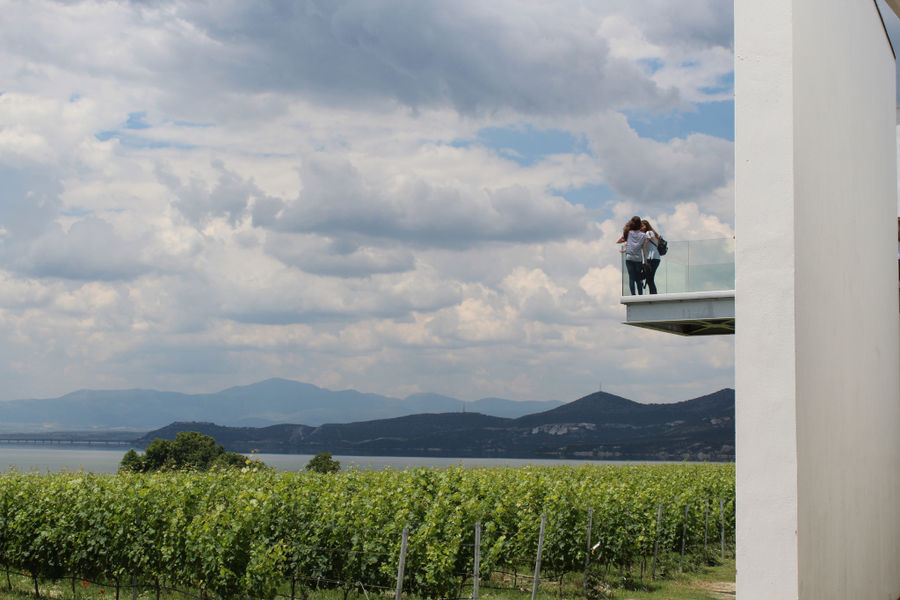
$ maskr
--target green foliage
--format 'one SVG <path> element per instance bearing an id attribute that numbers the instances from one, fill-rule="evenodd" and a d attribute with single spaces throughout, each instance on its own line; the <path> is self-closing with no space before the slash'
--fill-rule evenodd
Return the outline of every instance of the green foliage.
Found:
<path id="1" fill-rule="evenodd" d="M 193 431 L 185 431 L 177 434 L 172 446 L 172 454 L 177 468 L 197 469 L 201 470 L 208 469 L 217 458 L 226 452 L 222 445 L 217 445 L 213 437 Z"/>
<path id="2" fill-rule="evenodd" d="M 143 459 L 143 467 L 141 471 L 145 472 L 162 470 L 168 468 L 174 468 L 173 443 L 169 440 L 156 438 L 146 447 Z"/>
<path id="3" fill-rule="evenodd" d="M 217 598 L 272 598 L 290 579 L 352 582 L 394 588 L 402 529 L 410 527 L 404 590 L 426 597 L 457 597 L 461 574 L 473 570 L 474 523 L 482 522 L 481 572 L 484 577 L 505 567 L 523 571 L 533 564 L 542 513 L 548 515 L 542 562 L 545 572 L 564 573 L 585 568 L 587 509 L 594 508 L 591 562 L 624 569 L 651 556 L 657 539 L 662 553 L 680 553 L 682 531 L 686 526 L 688 551 L 701 552 L 707 517 L 710 543 L 716 549 L 721 522 L 718 498 L 725 499 L 724 525 L 729 539 L 734 535 L 734 465 L 583 466 L 547 467 L 346 472 L 327 474 L 313 472 L 283 473 L 245 468 L 204 472 L 183 470 L 105 475 L 78 473 L 0 473 L 0 563 L 42 577 L 137 578 L 171 587 L 202 589 Z M 660 528 L 656 519 L 660 503 L 664 514 Z"/>
<path id="4" fill-rule="evenodd" d="M 340 471 L 340 462 L 332 458 L 332 453 L 324 452 L 315 455 L 307 464 L 305 468 L 308 471 L 319 473 L 335 473 Z"/>
<path id="5" fill-rule="evenodd" d="M 140 472 L 144 470 L 144 459 L 132 448 L 127 451 L 120 462 L 120 470 L 128 472 Z"/>
<path id="6" fill-rule="evenodd" d="M 198 470 L 203 471 L 215 468 L 242 468 L 250 466 L 257 470 L 267 468 L 265 464 L 257 460 L 250 461 L 240 454 L 226 451 L 221 445 L 217 445 L 214 438 L 194 431 L 178 432 L 174 441 L 156 438 L 148 445 L 143 456 L 131 449 L 125 454 L 120 464 L 120 472 L 141 473 L 168 470 Z"/>

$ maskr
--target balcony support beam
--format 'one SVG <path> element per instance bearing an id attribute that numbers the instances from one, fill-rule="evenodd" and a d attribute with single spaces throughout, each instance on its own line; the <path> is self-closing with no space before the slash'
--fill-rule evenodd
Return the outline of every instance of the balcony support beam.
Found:
<path id="1" fill-rule="evenodd" d="M 631 296 L 622 296 L 621 303 L 626 305 L 626 324 L 658 331 L 688 336 L 709 335 L 724 335 L 735 334 L 734 290 L 724 291 Z"/>

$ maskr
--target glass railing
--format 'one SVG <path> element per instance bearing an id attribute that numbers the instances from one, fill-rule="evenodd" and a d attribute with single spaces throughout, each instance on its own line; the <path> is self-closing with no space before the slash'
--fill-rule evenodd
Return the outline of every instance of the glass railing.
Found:
<path id="1" fill-rule="evenodd" d="M 687 241 L 668 241 L 668 253 L 662 257 L 654 279 L 658 294 L 734 290 L 735 267 L 734 262 L 734 238 L 722 238 L 718 239 Z M 628 276 L 623 253 L 622 258 L 622 296 L 630 295 Z M 649 294 L 649 289 L 645 287 L 642 294 Z"/>

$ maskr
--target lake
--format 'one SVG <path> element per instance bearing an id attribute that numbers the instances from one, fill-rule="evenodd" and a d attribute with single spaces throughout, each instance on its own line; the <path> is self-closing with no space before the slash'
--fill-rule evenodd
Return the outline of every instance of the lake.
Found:
<path id="1" fill-rule="evenodd" d="M 126 448 L 78 448 L 38 447 L 10 444 L 0 446 L 0 473 L 15 469 L 21 472 L 40 471 L 82 470 L 99 473 L 115 473 Z M 414 457 L 335 456 L 335 460 L 340 461 L 342 468 L 355 468 L 361 470 L 381 470 L 387 468 L 397 470 L 420 467 L 444 467 L 460 465 L 466 467 L 478 467 L 577 464 L 639 464 L 647 461 L 598 461 L 519 459 Z M 302 471 L 313 455 L 291 454 L 269 454 L 259 453 L 254 456 L 279 471 Z"/>

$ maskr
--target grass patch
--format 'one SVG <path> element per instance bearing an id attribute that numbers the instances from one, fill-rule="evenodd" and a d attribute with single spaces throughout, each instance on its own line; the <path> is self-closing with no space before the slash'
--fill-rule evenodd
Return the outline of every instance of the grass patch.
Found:
<path id="1" fill-rule="evenodd" d="M 696 572 L 673 575 L 668 579 L 649 582 L 643 586 L 647 589 L 629 590 L 617 589 L 608 594 L 609 600 L 726 600 L 735 598 L 735 581 L 736 573 L 734 559 L 728 559 L 720 565 L 702 568 Z"/>
<path id="2" fill-rule="evenodd" d="M 735 560 L 731 558 L 717 565 L 701 567 L 683 574 L 667 572 L 665 579 L 647 580 L 617 580 L 626 583 L 626 587 L 610 587 L 607 582 L 592 580 L 588 589 L 587 600 L 728 600 L 735 598 Z M 116 597 L 115 588 L 96 584 L 84 585 L 79 581 L 73 596 L 70 580 L 40 582 L 41 597 L 60 600 L 107 600 Z M 538 594 L 538 600 L 585 600 L 583 581 L 580 574 L 570 573 L 563 577 L 562 582 L 542 582 Z M 518 588 L 509 588 L 509 581 L 485 582 L 479 593 L 479 600 L 531 600 L 531 581 L 519 575 Z M 305 590 L 305 600 L 393 600 L 393 593 L 380 594 L 369 591 L 364 594 L 360 589 L 352 589 L 346 596 L 341 588 L 324 590 Z M 0 589 L 0 600 L 23 600 L 35 598 L 32 579 L 14 575 L 10 578 L 14 589 L 9 592 L 4 581 Z M 197 591 L 193 590 L 191 595 L 163 592 L 160 600 L 184 600 L 197 597 Z M 136 596 L 142 600 L 156 600 L 156 591 L 144 590 Z M 124 586 L 120 591 L 120 600 L 130 600 L 133 592 Z M 460 592 L 460 596 L 471 599 L 472 587 L 468 583 Z M 417 597 L 404 595 L 404 600 L 421 600 Z M 508 589 L 495 589 L 491 584 L 502 586 Z M 304 597 L 298 588 L 297 600 Z M 278 598 L 290 598 L 286 594 Z M 617 579 L 607 578 L 611 582 Z"/>

